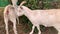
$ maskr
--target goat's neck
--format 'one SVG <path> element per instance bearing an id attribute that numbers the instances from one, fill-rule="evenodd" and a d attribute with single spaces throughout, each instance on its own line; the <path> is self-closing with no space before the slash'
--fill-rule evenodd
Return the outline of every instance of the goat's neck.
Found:
<path id="1" fill-rule="evenodd" d="M 33 13 L 32 10 L 28 9 L 26 10 L 24 10 L 24 14 L 27 18 L 31 19 L 33 17 Z"/>
<path id="2" fill-rule="evenodd" d="M 28 11 L 25 11 L 24 15 L 31 21 L 34 16 L 32 12 Z"/>
<path id="3" fill-rule="evenodd" d="M 32 16 L 33 14 L 31 10 L 27 10 L 26 12 L 25 10 L 25 16 Z"/>

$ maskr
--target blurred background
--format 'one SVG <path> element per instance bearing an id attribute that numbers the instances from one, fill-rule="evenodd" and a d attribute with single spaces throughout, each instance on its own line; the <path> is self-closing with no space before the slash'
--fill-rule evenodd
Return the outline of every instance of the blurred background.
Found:
<path id="1" fill-rule="evenodd" d="M 48 9 L 59 9 L 60 7 L 60 0 L 18 0 L 17 5 L 18 5 L 23 1 L 27 1 L 27 3 L 23 5 L 26 6 L 31 9 L 34 10 L 35 9 L 39 9 L 43 10 Z M 19 17 L 19 22 L 21 23 L 17 24 L 17 28 L 18 34 L 29 34 L 29 32 L 30 32 L 32 28 L 32 24 L 31 23 L 27 17 L 23 15 L 24 16 Z M 8 5 L 8 4 L 12 4 L 11 0 L 0 0 L 0 34 L 5 34 L 6 33 L 5 28 L 4 20 L 3 17 L 4 7 Z M 46 27 L 42 25 L 40 27 L 42 28 L 40 29 L 42 32 L 42 34 L 57 34 L 58 33 L 56 29 L 52 27 Z M 12 25 L 13 26 L 12 22 L 9 21 L 9 32 L 10 34 L 14 34 L 12 27 L 13 29 Z M 37 28 L 35 28 L 34 34 L 37 34 L 38 32 Z"/>

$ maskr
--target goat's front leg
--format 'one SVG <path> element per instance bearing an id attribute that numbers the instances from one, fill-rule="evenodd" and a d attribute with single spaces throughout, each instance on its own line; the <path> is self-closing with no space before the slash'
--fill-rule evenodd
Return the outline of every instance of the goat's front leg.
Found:
<path id="1" fill-rule="evenodd" d="M 8 16 L 6 15 L 4 15 L 4 20 L 5 24 L 6 34 L 10 34 L 8 32 Z"/>
<path id="2" fill-rule="evenodd" d="M 39 25 L 37 27 L 38 30 L 38 34 L 42 34 L 41 33 Z"/>
<path id="3" fill-rule="evenodd" d="M 56 24 L 54 27 L 57 29 L 58 33 L 59 34 L 60 34 L 60 24 Z"/>
<path id="4" fill-rule="evenodd" d="M 60 34 L 60 30 L 58 30 L 58 34 Z"/>
<path id="5" fill-rule="evenodd" d="M 32 31 L 28 34 L 33 34 L 33 33 L 35 26 L 33 24 L 32 29 Z"/>
<path id="6" fill-rule="evenodd" d="M 60 28 L 56 28 L 58 32 L 58 34 L 60 34 Z"/>

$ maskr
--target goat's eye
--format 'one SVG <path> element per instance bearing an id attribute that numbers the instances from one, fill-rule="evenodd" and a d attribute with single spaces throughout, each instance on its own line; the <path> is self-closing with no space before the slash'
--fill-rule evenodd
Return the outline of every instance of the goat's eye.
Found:
<path id="1" fill-rule="evenodd" d="M 24 9 L 22 7 L 19 8 Z"/>

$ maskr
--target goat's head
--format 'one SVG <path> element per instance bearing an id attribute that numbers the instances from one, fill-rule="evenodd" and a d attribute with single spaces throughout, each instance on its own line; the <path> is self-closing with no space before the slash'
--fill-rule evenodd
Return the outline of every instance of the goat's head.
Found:
<path id="1" fill-rule="evenodd" d="M 20 17 L 21 16 L 24 14 L 22 5 L 25 3 L 26 3 L 26 1 L 22 1 L 18 7 L 18 8 L 19 13 L 18 11 Z"/>
<path id="2" fill-rule="evenodd" d="M 23 9 L 19 7 L 21 6 L 18 6 L 18 7 L 18 16 L 20 16 L 24 15 Z"/>

